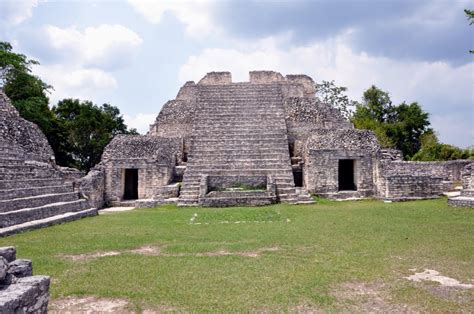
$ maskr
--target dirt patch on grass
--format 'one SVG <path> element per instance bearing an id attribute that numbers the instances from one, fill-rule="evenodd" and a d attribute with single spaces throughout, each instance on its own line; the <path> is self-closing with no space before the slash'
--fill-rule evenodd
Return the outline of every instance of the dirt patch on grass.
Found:
<path id="1" fill-rule="evenodd" d="M 334 289 L 332 294 L 337 300 L 338 307 L 344 312 L 350 312 L 387 313 L 394 312 L 415 313 L 416 311 L 403 304 L 397 304 L 392 302 L 388 289 L 384 283 L 380 282 L 368 283 L 352 282 L 350 283 L 345 283 Z"/>
<path id="2" fill-rule="evenodd" d="M 111 299 L 91 297 L 68 297 L 60 299 L 51 301 L 49 305 L 49 313 L 66 313 L 64 312 L 73 313 L 130 313 L 132 312 L 129 306 L 129 301 L 122 299 Z"/>
<path id="3" fill-rule="evenodd" d="M 80 261 L 85 261 L 95 259 L 102 257 L 112 256 L 116 256 L 121 254 L 121 252 L 117 251 L 108 251 L 106 252 L 98 252 L 81 254 L 73 255 L 61 255 L 61 258 L 68 260 L 77 262 Z"/>
<path id="4" fill-rule="evenodd" d="M 274 247 L 262 248 L 251 251 L 240 251 L 233 252 L 222 250 L 212 252 L 190 253 L 169 253 L 163 252 L 161 248 L 157 246 L 144 246 L 136 249 L 119 251 L 98 252 L 72 255 L 61 255 L 60 257 L 64 259 L 77 262 L 80 261 L 86 261 L 109 256 L 115 256 L 127 253 L 137 254 L 149 256 L 176 257 L 198 257 L 221 256 L 233 256 L 250 257 L 255 258 L 260 256 L 266 252 L 273 252 L 281 249 L 278 247 Z"/>
<path id="5" fill-rule="evenodd" d="M 411 269 L 415 274 L 412 275 L 405 278 L 411 281 L 419 282 L 422 281 L 429 281 L 438 282 L 441 286 L 462 289 L 469 289 L 474 288 L 474 284 L 464 284 L 453 278 L 441 275 L 437 270 L 426 269 L 422 272 L 416 273 L 416 269 Z"/>
<path id="6" fill-rule="evenodd" d="M 437 270 L 426 269 L 422 272 L 416 272 L 416 269 L 410 269 L 414 274 L 403 278 L 405 278 L 416 283 L 417 287 L 421 288 L 427 291 L 432 295 L 436 297 L 454 302 L 462 306 L 469 305 L 474 307 L 474 301 L 472 298 L 472 290 L 474 286 L 473 284 L 462 283 L 456 279 L 441 275 Z"/>
<path id="7" fill-rule="evenodd" d="M 141 313 L 146 314 L 159 313 L 174 312 L 178 311 L 178 308 L 168 305 L 161 305 L 150 307 L 147 306 L 138 311 L 133 310 L 128 301 L 124 299 L 119 299 L 99 298 L 91 296 L 87 297 L 75 297 L 72 296 L 51 301 L 48 309 L 49 313 L 57 314 L 62 313 L 79 313 L 83 314 L 102 313 Z"/>

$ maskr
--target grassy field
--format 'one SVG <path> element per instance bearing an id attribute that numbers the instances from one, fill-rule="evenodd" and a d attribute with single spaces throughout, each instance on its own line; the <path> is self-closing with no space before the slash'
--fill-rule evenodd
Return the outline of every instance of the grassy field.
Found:
<path id="1" fill-rule="evenodd" d="M 0 239 L 0 246 L 16 245 L 19 258 L 33 259 L 34 273 L 52 276 L 51 294 L 54 300 L 70 296 L 94 296 L 102 298 L 127 300 L 132 311 L 153 310 L 241 312 L 380 311 L 399 311 L 403 310 L 452 312 L 474 310 L 474 289 L 448 288 L 432 281 L 413 282 L 404 278 L 416 272 L 432 269 L 463 283 L 474 284 L 474 210 L 449 208 L 445 199 L 399 203 L 384 203 L 379 201 L 336 202 L 321 200 L 315 205 L 280 205 L 252 208 L 178 208 L 170 206 L 104 215 Z"/>

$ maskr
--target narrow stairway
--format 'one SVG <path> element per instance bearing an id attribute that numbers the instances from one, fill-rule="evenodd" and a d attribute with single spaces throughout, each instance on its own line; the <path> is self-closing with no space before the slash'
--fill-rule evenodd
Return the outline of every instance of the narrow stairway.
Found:
<path id="1" fill-rule="evenodd" d="M 0 237 L 9 235 L 23 231 L 78 219 L 83 217 L 97 215 L 97 209 L 88 207 L 86 199 L 81 199 L 78 193 L 74 191 L 72 183 L 67 183 L 61 178 L 56 170 L 51 166 L 25 161 L 23 152 L 6 141 L 0 138 Z"/>
<path id="2" fill-rule="evenodd" d="M 188 158 L 187 169 L 183 178 L 183 184 L 178 205 L 183 206 L 194 206 L 199 204 L 199 184 L 203 175 L 240 176 L 272 175 L 275 179 L 277 190 L 278 201 L 290 203 L 312 203 L 309 194 L 298 194 L 295 188 L 289 153 L 286 124 L 281 89 L 278 84 L 265 84 L 233 83 L 235 84 L 212 86 L 199 86 L 198 112 L 193 127 L 193 143 Z"/>

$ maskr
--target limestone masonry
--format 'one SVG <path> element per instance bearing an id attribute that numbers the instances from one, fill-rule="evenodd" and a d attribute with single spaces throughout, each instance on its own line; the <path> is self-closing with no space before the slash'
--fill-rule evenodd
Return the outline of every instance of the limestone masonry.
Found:
<path id="1" fill-rule="evenodd" d="M 13 247 L 0 247 L 0 313 L 47 313 L 49 294 L 50 278 L 46 276 L 33 276 L 32 261 L 24 259 L 16 259 L 16 249 Z"/>
<path id="2" fill-rule="evenodd" d="M 320 102 L 315 96 L 315 85 L 313 79 L 305 75 L 283 75 L 270 71 L 254 71 L 249 73 L 249 82 L 233 83 L 230 72 L 210 72 L 197 83 L 188 82 L 182 86 L 175 99 L 166 102 L 146 136 L 118 136 L 107 147 L 101 162 L 95 169 L 97 175 L 102 172 L 104 192 L 94 194 L 92 187 L 88 197 L 110 205 L 152 206 L 166 202 L 176 202 L 180 206 L 211 206 L 260 205 L 278 202 L 297 203 L 313 203 L 309 193 L 337 199 L 377 198 L 396 201 L 439 197 L 461 182 L 463 168 L 473 163 L 465 160 L 445 162 L 406 162 L 398 150 L 382 149 L 372 131 L 355 129 L 334 107 Z"/>
<path id="3" fill-rule="evenodd" d="M 0 89 L 0 237 L 23 231 L 76 219 L 97 214 L 97 208 L 92 208 L 86 198 L 74 188 L 75 183 L 83 174 L 74 169 L 59 167 L 54 163 L 53 152 L 44 135 L 36 125 L 21 118 L 4 93 Z"/>
<path id="4" fill-rule="evenodd" d="M 461 195 L 448 201 L 453 206 L 474 206 L 473 161 L 461 160 L 445 162 L 404 162 L 400 151 L 381 148 L 372 131 L 355 129 L 334 107 L 317 100 L 314 80 L 306 75 L 283 75 L 270 71 L 254 71 L 249 73 L 249 82 L 233 83 L 230 72 L 210 72 L 197 83 L 188 82 L 181 87 L 176 97 L 165 104 L 146 135 L 117 135 L 106 148 L 100 163 L 85 176 L 77 170 L 59 167 L 54 163 L 53 152 L 46 139 L 37 126 L 21 118 L 6 96 L 0 91 L 0 236 L 97 214 L 97 209 L 106 206 L 154 206 L 165 203 L 176 203 L 180 206 L 198 206 L 264 205 L 279 202 L 302 204 L 314 202 L 310 194 L 336 199 L 376 198 L 395 201 L 434 198 L 454 189 L 456 185 L 464 185 Z"/>

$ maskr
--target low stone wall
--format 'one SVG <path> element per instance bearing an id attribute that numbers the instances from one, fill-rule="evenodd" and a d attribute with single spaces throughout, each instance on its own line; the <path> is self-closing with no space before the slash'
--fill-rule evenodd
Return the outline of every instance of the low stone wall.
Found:
<path id="1" fill-rule="evenodd" d="M 104 206 L 105 177 L 104 171 L 101 169 L 92 169 L 87 175 L 80 179 L 76 181 L 74 188 L 75 190 L 85 196 L 88 201 L 90 207 L 99 209 Z"/>
<path id="2" fill-rule="evenodd" d="M 16 249 L 13 247 L 0 247 L 0 313 L 47 313 L 49 294 L 50 278 L 46 276 L 32 276 L 32 264 L 30 260 L 16 259 Z"/>
<path id="3" fill-rule="evenodd" d="M 256 187 L 261 186 L 265 188 L 267 185 L 267 176 L 208 176 L 207 183 L 207 189 L 210 191 L 229 188 L 236 187 L 236 185 L 242 184 L 251 186 Z"/>
<path id="4" fill-rule="evenodd" d="M 396 161 L 386 159 L 379 162 L 377 171 L 378 175 L 377 185 L 378 189 L 378 194 L 380 198 L 399 200 L 405 199 L 428 198 L 437 197 L 454 188 L 455 184 L 461 181 L 461 175 L 462 169 L 471 161 L 462 160 L 431 162 L 417 162 L 394 160 Z"/>
<path id="5" fill-rule="evenodd" d="M 386 179 L 386 195 L 385 199 L 398 201 L 435 198 L 441 196 L 443 193 L 444 188 L 443 179 L 439 177 L 423 176 L 399 175 L 394 175 Z"/>

